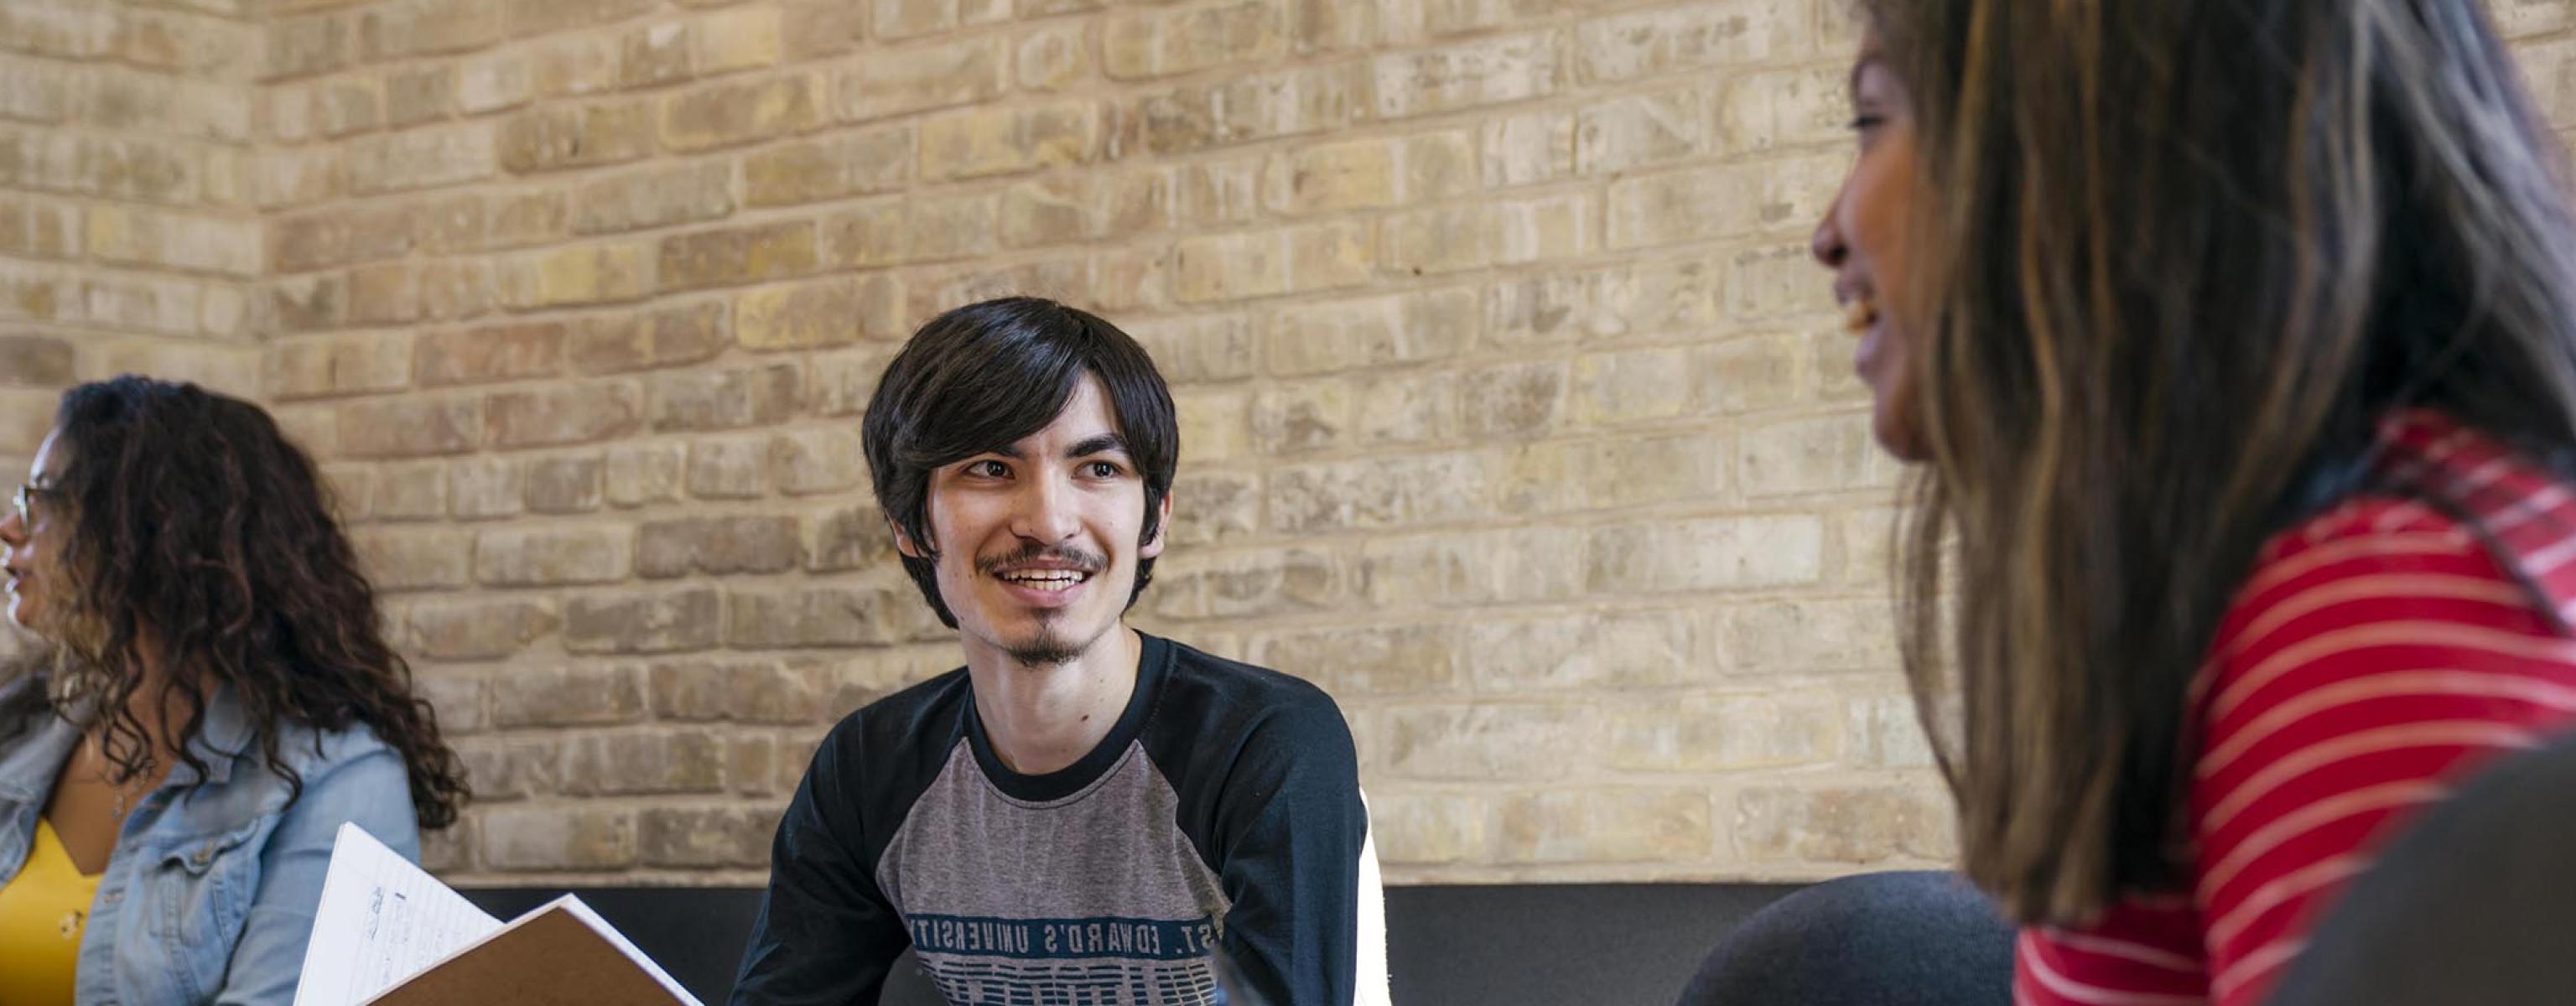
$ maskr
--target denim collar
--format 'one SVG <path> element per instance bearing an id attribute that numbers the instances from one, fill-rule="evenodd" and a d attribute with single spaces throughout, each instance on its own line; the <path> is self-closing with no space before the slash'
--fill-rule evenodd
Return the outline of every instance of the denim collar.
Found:
<path id="1" fill-rule="evenodd" d="M 80 731 L 70 720 L 51 709 L 39 714 L 42 721 L 24 726 L 25 733 L 0 756 L 0 800 L 30 801 L 46 797 L 80 739 Z M 198 736 L 190 744 L 190 752 L 207 766 L 201 780 L 183 763 L 173 768 L 167 784 L 222 783 L 230 779 L 235 761 L 251 750 L 257 736 L 249 717 L 229 685 L 219 685 L 209 694 Z M 31 675 L 0 687 L 0 704 L 41 683 Z M 0 723 L 0 733 L 9 726 Z"/>

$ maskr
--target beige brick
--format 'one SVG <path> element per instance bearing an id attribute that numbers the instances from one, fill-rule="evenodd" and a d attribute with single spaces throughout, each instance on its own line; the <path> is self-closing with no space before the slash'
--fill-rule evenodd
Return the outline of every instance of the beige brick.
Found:
<path id="1" fill-rule="evenodd" d="M 873 275 L 858 279 L 832 279 L 796 285 L 764 287 L 740 294 L 735 303 L 735 339 L 743 348 L 758 351 L 816 348 L 843 345 L 859 339 L 890 339 L 900 337 L 901 285 L 889 276 Z"/>
<path id="2" fill-rule="evenodd" d="M 1690 367 L 1699 391 L 1694 410 L 1702 413 L 1735 413 L 1780 406 L 1805 400 L 1810 381 L 1803 341 L 1795 336 L 1760 335 L 1699 347 L 1693 351 Z M 1842 368 L 1848 373 L 1849 356 L 1847 345 Z"/>
<path id="3" fill-rule="evenodd" d="M 1817 265 L 1804 241 L 1796 245 L 1746 250 L 1731 255 L 1726 281 L 1725 299 L 1728 312 L 1734 318 L 1755 321 L 1834 315 L 1837 309 L 1830 293 L 1829 278 Z"/>
<path id="4" fill-rule="evenodd" d="M 1489 454 L 1436 454 L 1278 468 L 1271 473 L 1268 517 L 1272 526 L 1291 535 L 1331 530 L 1387 528 L 1470 520 L 1486 511 L 1502 466 Z"/>
<path id="5" fill-rule="evenodd" d="M 488 326 L 471 329 L 424 333 L 414 344 L 414 371 L 423 386 L 470 384 L 554 376 L 562 372 L 565 325 L 559 322 L 531 322 Z"/>
<path id="6" fill-rule="evenodd" d="M 664 237 L 659 244 L 659 281 L 664 291 L 695 289 L 787 278 L 812 272 L 819 263 L 814 224 L 803 219 L 695 232 Z"/>
<path id="7" fill-rule="evenodd" d="M 721 792 L 725 786 L 726 747 L 719 739 L 701 731 L 589 734 L 569 739 L 565 746 L 562 791 L 571 796 L 616 795 L 649 795 Z"/>
<path id="8" fill-rule="evenodd" d="M 1033 27 L 1015 43 L 1012 78 L 1015 86 L 1024 91 L 1054 92 L 1065 90 L 1090 76 L 1093 68 L 1088 26 L 1080 21 Z"/>
<path id="9" fill-rule="evenodd" d="M 598 454 L 536 459 L 527 464 L 525 476 L 525 501 L 529 511 L 545 514 L 567 514 L 588 512 L 598 510 L 604 499 L 605 462 Z"/>
<path id="10" fill-rule="evenodd" d="M 1667 335 L 1704 333 L 1718 327 L 1721 316 L 1716 301 L 1717 269 L 1697 259 L 1664 259 L 1585 272 L 1557 272 L 1498 284 L 1485 304 L 1491 340 L 1498 345 L 1523 346 L 1642 339 Z"/>
<path id="11" fill-rule="evenodd" d="M 974 109 L 927 118 L 920 126 L 920 173 L 925 180 L 966 179 L 1019 173 L 1090 162 L 1100 148 L 1097 107 L 1088 102 L 1067 102 L 1036 106 Z"/>
<path id="12" fill-rule="evenodd" d="M 671 591 L 576 597 L 565 603 L 564 647 L 574 653 L 662 654 L 697 651 L 714 647 L 721 633 L 723 604 L 720 594 L 712 586 Z"/>
<path id="13" fill-rule="evenodd" d="M 639 817 L 640 862 L 647 866 L 702 869 L 725 868 L 765 869 L 779 813 L 775 808 L 656 807 L 643 810 Z"/>
<path id="14" fill-rule="evenodd" d="M 1928 769 L 1936 764 L 1930 744 L 1917 715 L 1915 702 L 1907 695 L 1863 695 L 1848 700 L 1845 728 L 1846 760 L 1865 767 Z"/>
<path id="15" fill-rule="evenodd" d="M 664 99 L 660 134 L 663 143 L 672 150 L 690 151 L 729 146 L 800 133 L 812 129 L 821 122 L 822 80 L 815 76 L 799 75 L 757 81 L 723 82 L 704 86 Z"/>
<path id="16" fill-rule="evenodd" d="M 1899 667 L 1895 636 L 1896 614 L 1884 596 L 1864 599 L 1808 599 L 1730 606 L 1720 621 L 1721 654 L 1726 672 L 1772 679 L 1845 672 L 1887 672 Z"/>
<path id="17" fill-rule="evenodd" d="M 307 75 L 339 68 L 352 61 L 356 45 L 356 31 L 351 19 L 332 15 L 277 19 L 265 26 L 259 76 L 268 80 Z"/>
<path id="18" fill-rule="evenodd" d="M 1704 502 L 1715 498 L 1731 484 L 1730 465 L 1734 443 L 1730 434 L 1696 431 L 1674 434 L 1632 436 L 1608 441 L 1552 441 L 1524 446 L 1514 457 L 1503 484 L 1499 508 L 1506 513 L 1558 513 L 1670 503 Z"/>
<path id="19" fill-rule="evenodd" d="M 1381 230 L 1386 265 L 1418 274 L 1452 272 L 1578 256 L 1590 253 L 1596 245 L 1601 213 L 1599 202 L 1589 193 L 1573 193 L 1520 200 L 1491 200 L 1399 214 L 1386 219 Z"/>
<path id="20" fill-rule="evenodd" d="M 791 516 L 687 518 L 648 522 L 637 528 L 637 572 L 647 578 L 664 578 L 694 574 L 725 575 L 748 573 L 776 573 L 794 569 L 803 561 L 800 522 Z"/>
<path id="21" fill-rule="evenodd" d="M 1284 294 L 1289 288 L 1290 260 L 1285 231 L 1192 238 L 1183 240 L 1175 248 L 1176 271 L 1174 297 L 1185 303 L 1233 301 Z"/>
<path id="22" fill-rule="evenodd" d="M 1266 387 L 1258 391 L 1252 405 L 1251 432 L 1253 446 L 1265 456 L 1308 453 L 1340 446 L 1348 435 L 1353 413 L 1352 388 L 1347 382 L 1327 380 Z"/>
<path id="23" fill-rule="evenodd" d="M 1881 584 L 1892 578 L 1898 546 L 1893 535 L 1904 527 L 1901 512 L 1893 507 L 1878 507 L 1841 515 L 1837 521 L 1837 534 L 1840 544 L 1842 577 L 1845 581 L 1864 584 Z"/>
<path id="24" fill-rule="evenodd" d="M 1450 357 L 1475 342 L 1480 318 L 1473 289 L 1453 288 L 1423 292 L 1299 306 L 1299 310 L 1274 316 L 1264 344 L 1270 371 L 1285 375 L 1313 374 Z"/>
<path id="25" fill-rule="evenodd" d="M 710 162 L 641 170 L 586 183 L 574 192 L 572 227 L 575 234 L 598 234 L 715 220 L 730 214 L 734 208 L 731 167 L 722 163 Z"/>
<path id="26" fill-rule="evenodd" d="M 698 363 L 715 357 L 732 338 L 728 305 L 720 300 L 658 309 L 640 317 L 618 316 L 586 319 L 568 335 L 567 356 L 576 371 L 591 374 L 621 373 Z"/>
<path id="27" fill-rule="evenodd" d="M 1366 65 L 1357 63 L 1273 71 L 1205 84 L 1193 84 L 1133 99 L 1120 107 L 1107 149 L 1113 158 L 1130 149 L 1161 157 L 1182 154 L 1219 146 L 1321 132 L 1349 125 L 1367 115 L 1371 82 Z"/>
<path id="28" fill-rule="evenodd" d="M 1185 232 L 1250 222 L 1262 215 L 1261 193 L 1265 158 L 1239 158 L 1227 160 L 1194 162 L 1171 169 L 1167 183 L 1171 226 Z"/>
<path id="29" fill-rule="evenodd" d="M 1238 314 L 1181 318 L 1140 319 L 1121 327 L 1146 348 L 1165 379 L 1174 384 L 1226 381 L 1252 376 L 1258 366 L 1258 343 L 1250 320 Z"/>
<path id="30" fill-rule="evenodd" d="M 686 450 L 677 444 L 646 444 L 613 447 L 606 454 L 605 488 L 607 499 L 614 506 L 628 508 L 678 499 Z"/>
<path id="31" fill-rule="evenodd" d="M 1512 695 L 1607 688 L 1630 689 L 1693 683 L 1704 678 L 1707 670 L 1694 663 L 1694 622 L 1678 612 L 1595 613 L 1482 621 L 1467 627 L 1461 662 L 1472 671 L 1478 693 Z"/>
<path id="32" fill-rule="evenodd" d="M 659 5 L 655 0 L 550 0 L 541 4 L 509 3 L 507 31 L 512 38 L 523 38 L 572 29 L 591 27 L 625 20 L 646 12 Z"/>
<path id="33" fill-rule="evenodd" d="M 469 580 L 472 538 L 466 533 L 441 529 L 358 528 L 351 532 L 352 543 L 370 580 L 379 591 L 395 592 L 464 586 Z"/>
<path id="34" fill-rule="evenodd" d="M 384 399 L 339 405 L 332 418 L 340 438 L 340 455 L 356 458 L 382 458 L 464 453 L 480 445 L 485 415 L 479 401 L 469 397 Z"/>
<path id="35" fill-rule="evenodd" d="M 243 277 L 255 276 L 261 268 L 261 238 L 257 220 L 232 219 L 163 212 L 141 208 L 101 205 L 90 207 L 86 214 L 86 246 L 93 257 L 109 262 L 211 272 Z"/>
<path id="36" fill-rule="evenodd" d="M 860 268 L 984 257 L 998 251 L 1002 202 L 998 197 L 986 194 L 881 201 L 863 205 L 822 221 L 829 260 L 836 266 Z"/>
<path id="37" fill-rule="evenodd" d="M 866 478 L 863 447 L 855 427 L 820 427 L 781 432 L 772 441 L 772 455 L 781 491 L 792 496 L 845 492 L 861 484 Z"/>
<path id="38" fill-rule="evenodd" d="M 1443 625 L 1408 625 L 1385 627 L 1355 627 L 1256 634 L 1251 643 L 1252 663 L 1311 680 L 1341 701 L 1382 696 L 1455 695 L 1463 683 L 1457 629 Z"/>
<path id="39" fill-rule="evenodd" d="M 1685 160 L 1705 152 L 1709 147 L 1709 97 L 1701 88 L 1689 87 L 1620 97 L 1586 106 L 1577 113 L 1576 169 L 1585 175 L 1608 174 Z"/>
<path id="40" fill-rule="evenodd" d="M 567 233 L 568 201 L 563 191 L 545 188 L 501 192 L 491 196 L 465 195 L 426 207 L 421 220 L 423 246 L 439 252 L 465 252 L 522 247 L 559 238 Z"/>
<path id="41" fill-rule="evenodd" d="M 1342 596 L 1342 580 L 1330 556 L 1301 548 L 1225 555 L 1170 553 L 1158 562 L 1155 581 L 1141 602 L 1157 617 L 1177 620 L 1232 619 L 1316 611 L 1335 605 Z"/>
<path id="42" fill-rule="evenodd" d="M 1846 137 L 1851 114 L 1847 72 L 1837 68 L 1826 67 L 1749 73 L 1728 78 L 1719 96 L 1716 139 L 1718 153 L 1751 153 L 1783 147 L 1828 144 Z"/>
<path id="43" fill-rule="evenodd" d="M 361 195 L 449 185 L 490 177 L 497 163 L 494 130 L 489 123 L 475 122 L 441 126 L 433 126 L 357 139 L 348 148 L 347 177 L 352 192 Z"/>
<path id="44" fill-rule="evenodd" d="M 1544 435 L 1558 425 L 1562 413 L 1569 368 L 1563 363 L 1504 364 L 1478 369 L 1465 374 L 1460 421 L 1461 431 L 1470 436 L 1524 439 Z"/>
<path id="45" fill-rule="evenodd" d="M 1793 861 L 1822 864 L 1879 864 L 1894 859 L 1945 860 L 1955 853 L 1955 821 L 1949 801 L 1935 788 L 1920 783 L 1828 786 L 1764 786 L 1745 789 L 1735 800 L 1731 831 L 1742 854 L 1750 861 Z"/>
<path id="46" fill-rule="evenodd" d="M 1304 146 L 1275 157 L 1265 173 L 1265 203 L 1275 211 L 1293 215 L 1392 206 L 1398 201 L 1400 142 L 1391 139 L 1373 138 L 1360 140 Z"/>
<path id="47" fill-rule="evenodd" d="M 491 45 L 504 37 L 504 0 L 395 0 L 368 8 L 359 15 L 360 33 L 369 56 L 376 59 L 469 51 Z"/>
<path id="48" fill-rule="evenodd" d="M 408 386 L 412 376 L 407 336 L 400 333 L 364 333 L 341 336 L 279 340 L 263 356 L 263 390 L 282 400 L 399 390 Z M 60 379 L 45 384 L 69 383 L 69 374 Z"/>
<path id="49" fill-rule="evenodd" d="M 1102 24 L 1102 64 L 1109 78 L 1135 80 L 1178 75 L 1224 66 L 1255 65 L 1275 60 L 1288 51 L 1282 6 L 1274 0 L 1246 0 L 1215 7 L 1129 10 L 1113 14 Z"/>
<path id="50" fill-rule="evenodd" d="M 526 103 L 534 96 L 535 88 L 530 62 L 523 53 L 503 52 L 475 57 L 461 62 L 456 75 L 454 101 L 458 110 L 467 115 L 477 115 L 517 107 Z"/>
<path id="51" fill-rule="evenodd" d="M 1703 3 L 1600 18 L 1583 23 L 1576 35 L 1575 63 L 1580 79 L 1588 83 L 1615 82 L 1695 70 L 1718 70 L 1757 62 L 1807 55 L 1815 49 L 1814 25 L 1805 15 L 1807 5 L 1796 0 L 1712 0 Z"/>
<path id="52" fill-rule="evenodd" d="M 544 106 L 510 116 L 500 128 L 499 155 L 501 166 L 518 174 L 618 163 L 634 160 L 653 152 L 655 141 L 653 106 L 646 101 L 630 101 Z"/>
<path id="53" fill-rule="evenodd" d="M 1245 538 L 1259 531 L 1260 508 L 1264 494 L 1257 476 L 1239 473 L 1188 473 L 1177 477 L 1172 490 L 1174 513 L 1166 536 L 1174 545 L 1193 546 Z"/>
<path id="54" fill-rule="evenodd" d="M 0 334 L 0 384 L 47 388 L 65 385 L 73 380 L 75 358 L 72 345 L 58 338 L 26 334 Z"/>
<path id="55" fill-rule="evenodd" d="M 389 125 L 398 129 L 448 117 L 450 98 L 454 90 L 454 70 L 452 66 L 441 65 L 397 70 L 386 79 L 386 112 Z"/>
<path id="56" fill-rule="evenodd" d="M 1010 0 L 872 0 L 872 30 L 879 38 L 898 39 L 948 31 L 960 27 L 990 23 L 1005 19 L 1011 14 Z"/>
<path id="57" fill-rule="evenodd" d="M 1606 766 L 1632 772 L 1706 775 L 1827 763 L 1835 760 L 1845 709 L 1831 696 L 1793 693 L 1779 696 L 1726 696 L 1676 705 L 1664 703 L 1619 709 L 1605 713 Z"/>
<path id="58" fill-rule="evenodd" d="M 909 584 L 896 587 L 857 588 L 821 587 L 775 589 L 736 589 L 728 593 L 726 643 L 740 649 L 791 648 L 888 644 L 927 638 L 946 632 Z"/>
<path id="59" fill-rule="evenodd" d="M 640 89 L 688 79 L 693 75 L 689 25 L 678 22 L 663 22 L 630 28 L 620 39 L 621 56 L 618 77 L 620 87 L 628 89 Z"/>
<path id="60" fill-rule="evenodd" d="M 406 620 L 409 630 L 407 652 L 433 660 L 495 660 L 513 656 L 560 627 L 560 617 L 551 600 L 502 599 L 425 602 L 412 607 Z"/>
<path id="61" fill-rule="evenodd" d="M 491 441 L 496 447 L 509 448 L 585 443 L 627 435 L 637 428 L 641 415 L 640 395 L 632 385 L 622 384 L 548 385 L 530 390 L 498 392 L 490 396 L 487 415 Z"/>
<path id="62" fill-rule="evenodd" d="M 1692 169 L 1619 181 L 1611 186 L 1608 199 L 1607 240 L 1610 248 L 1625 249 L 1692 241 L 1750 237 L 1770 233 L 1802 232 L 1813 225 L 1835 193 L 1832 186 L 1843 176 L 1841 154 L 1779 161 Z"/>
<path id="63" fill-rule="evenodd" d="M 1477 781 L 1563 779 L 1597 744 L 1591 715 L 1583 709 L 1563 706 L 1491 704 L 1397 709 L 1387 712 L 1387 773 L 1397 779 Z"/>
<path id="64" fill-rule="evenodd" d="M 1374 60 L 1375 111 L 1381 118 L 1392 119 L 1512 102 L 1555 94 L 1563 82 L 1562 55 L 1558 36 L 1549 32 L 1485 39 L 1434 50 L 1382 56 Z"/>
<path id="65" fill-rule="evenodd" d="M 794 205 L 897 190 L 910 182 L 918 154 L 913 129 L 909 124 L 863 130 L 824 139 L 767 147 L 743 159 L 746 200 L 752 206 Z"/>
<path id="66" fill-rule="evenodd" d="M 516 459 L 483 457 L 460 461 L 448 470 L 450 513 L 458 519 L 467 520 L 513 516 L 524 511 L 525 469 Z"/>
<path id="67" fill-rule="evenodd" d="M 477 807 L 496 801 L 524 800 L 534 796 L 553 794 L 559 789 L 562 776 L 561 741 L 553 738 L 538 739 L 476 738 L 457 745 L 457 753 L 464 762 Z"/>
<path id="68" fill-rule="evenodd" d="M 664 374 L 653 377 L 647 384 L 647 411 L 651 428 L 657 432 L 722 430 L 775 425 L 796 413 L 804 379 L 795 363 L 777 363 L 764 366 Z"/>
<path id="69" fill-rule="evenodd" d="M 156 137 L 75 135 L 42 132 L 22 133 L 0 130 L 9 142 L 0 145 L 0 178 L 11 178 L 21 189 L 134 200 L 181 207 L 198 202 L 207 197 L 209 165 L 215 161 L 189 141 Z"/>
<path id="70" fill-rule="evenodd" d="M 582 96 L 604 93 L 615 88 L 621 68 L 622 49 L 613 35 L 577 34 L 543 41 L 529 49 L 530 71 L 535 92 L 544 97 Z"/>
<path id="71" fill-rule="evenodd" d="M 1622 788 L 1528 793 L 1506 800 L 1500 811 L 1500 859 L 1515 863 L 1660 863 L 1696 861 L 1708 857 L 1717 843 L 1712 800 L 1706 789 L 1632 789 Z"/>
<path id="72" fill-rule="evenodd" d="M 1369 802 L 1370 834 L 1376 841 L 1382 862 L 1394 866 L 1480 865 L 1490 860 L 1493 839 L 1492 812 L 1488 802 L 1480 797 L 1440 794 L 1418 794 L 1402 791 L 1373 793 Z"/>
<path id="73" fill-rule="evenodd" d="M 850 65 L 836 78 L 839 109 L 844 119 L 860 121 L 991 101 L 1003 94 L 1009 59 L 1006 41 L 997 37 L 884 49 Z"/>
<path id="74" fill-rule="evenodd" d="M 536 308 L 640 300 L 653 290 L 654 243 L 641 242 L 578 246 L 524 256 L 503 263 L 501 277 L 503 302 L 514 308 Z"/>
<path id="75" fill-rule="evenodd" d="M 1575 117 L 1569 113 L 1535 112 L 1488 119 L 1480 126 L 1482 181 L 1490 189 L 1543 183 L 1570 177 L 1574 174 Z"/>
<path id="76" fill-rule="evenodd" d="M 692 28 L 696 69 L 699 74 L 718 74 L 779 64 L 784 56 L 784 14 L 778 7 L 748 6 L 713 12 L 700 18 Z"/>
<path id="77" fill-rule="evenodd" d="M 745 437 L 693 441 L 688 452 L 686 484 L 690 495 L 703 499 L 752 499 L 765 495 L 771 490 L 766 438 Z"/>
<path id="78" fill-rule="evenodd" d="M 719 662 L 691 661 L 656 663 L 649 670 L 651 704 L 656 719 L 689 723 L 718 721 L 802 726 L 824 718 L 825 678 L 819 667 L 771 660 L 740 660 Z"/>
<path id="79" fill-rule="evenodd" d="M 637 858 L 636 826 L 632 810 L 582 807 L 571 809 L 498 807 L 479 816 L 481 838 L 480 861 L 492 869 L 506 872 L 620 869 L 633 865 Z"/>
<path id="80" fill-rule="evenodd" d="M 633 536 L 623 528 L 566 528 L 562 529 L 507 529 L 484 531 L 478 536 L 475 549 L 476 580 L 486 586 L 531 586 L 609 583 L 624 579 L 633 568 Z"/>
<path id="81" fill-rule="evenodd" d="M 415 693 L 432 703 L 442 733 L 453 736 L 478 732 L 488 727 L 483 676 L 470 671 L 451 669 L 422 669 L 414 678 Z"/>
<path id="82" fill-rule="evenodd" d="M 8 50 L 52 57 L 79 59 L 102 56 L 112 52 L 118 27 L 117 10 L 79 6 L 26 5 L 0 9 L 0 37 Z"/>
<path id="83" fill-rule="evenodd" d="M 881 513 L 872 505 L 835 507 L 812 515 L 805 522 L 807 569 L 816 572 L 836 572 L 872 568 L 893 563 L 896 554 L 890 527 Z"/>
<path id="84" fill-rule="evenodd" d="M 1743 433 L 1740 463 L 1744 491 L 1753 497 L 1892 487 L 1902 473 L 1899 465 L 1880 450 L 1872 439 L 1867 415 L 1843 415 L 1786 421 L 1752 428 Z"/>
<path id="85" fill-rule="evenodd" d="M 1601 527 L 1590 534 L 1589 583 L 1594 590 L 1607 593 L 1639 593 L 1777 586 L 1814 582 L 1821 576 L 1822 523 L 1812 516 L 1723 517 Z"/>

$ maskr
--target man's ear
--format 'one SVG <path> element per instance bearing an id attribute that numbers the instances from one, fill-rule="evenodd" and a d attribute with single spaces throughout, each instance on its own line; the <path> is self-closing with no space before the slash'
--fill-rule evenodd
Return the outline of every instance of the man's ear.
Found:
<path id="1" fill-rule="evenodd" d="M 918 559 L 926 559 L 931 558 L 898 523 L 888 517 L 887 522 L 893 536 L 895 547 L 902 556 Z"/>
<path id="2" fill-rule="evenodd" d="M 1154 559 L 1162 553 L 1171 524 L 1172 514 L 1172 496 L 1167 491 L 1159 502 L 1159 513 L 1153 535 L 1141 544 L 1138 555 L 1140 559 Z"/>

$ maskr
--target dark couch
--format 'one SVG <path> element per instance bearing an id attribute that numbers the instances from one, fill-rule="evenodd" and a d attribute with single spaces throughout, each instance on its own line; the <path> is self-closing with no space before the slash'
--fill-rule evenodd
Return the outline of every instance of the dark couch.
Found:
<path id="1" fill-rule="evenodd" d="M 1391 887 L 1386 890 L 1392 996 L 1399 1006 L 1568 1006 L 1669 1006 L 1716 939 L 1750 913 L 1795 889 L 1796 885 L 1732 884 Z M 760 897 L 757 890 L 732 888 L 607 888 L 576 892 L 709 1006 L 723 1003 Z M 544 889 L 469 889 L 464 894 L 505 921 L 563 892 Z M 907 959 L 882 1001 L 888 1004 L 937 1004 L 939 1000 Z"/>

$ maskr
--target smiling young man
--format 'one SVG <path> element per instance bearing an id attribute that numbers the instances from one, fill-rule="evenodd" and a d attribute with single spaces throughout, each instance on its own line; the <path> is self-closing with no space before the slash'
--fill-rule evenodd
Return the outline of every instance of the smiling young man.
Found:
<path id="1" fill-rule="evenodd" d="M 876 493 L 908 572 L 963 646 L 966 666 L 860 709 L 828 734 L 786 811 L 773 846 L 772 880 L 733 994 L 735 1004 L 874 1003 L 895 958 L 909 946 L 950 1003 L 1221 1003 L 1220 961 L 1237 976 L 1233 987 L 1273 1006 L 1383 1001 L 1382 934 L 1362 934 L 1363 897 L 1375 899 L 1352 741 L 1335 703 L 1309 683 L 1134 631 L 1123 620 L 1164 548 L 1178 443 L 1172 399 L 1143 349 L 1104 319 L 1044 299 L 1010 298 L 958 308 L 924 325 L 889 366 L 864 417 L 863 437 Z"/>

